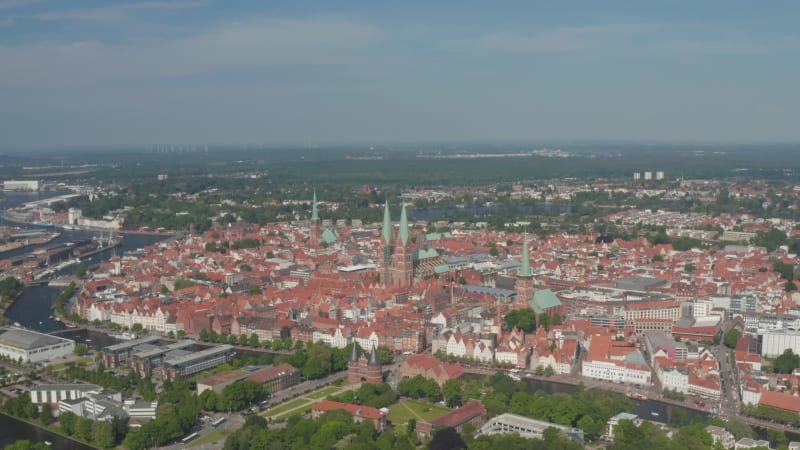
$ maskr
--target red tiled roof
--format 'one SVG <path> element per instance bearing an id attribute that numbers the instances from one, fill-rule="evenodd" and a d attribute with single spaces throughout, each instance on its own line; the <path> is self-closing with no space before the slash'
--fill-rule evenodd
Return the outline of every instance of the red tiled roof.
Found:
<path id="1" fill-rule="evenodd" d="M 314 410 L 325 411 L 330 411 L 342 409 L 349 412 L 356 417 L 367 418 L 375 420 L 383 416 L 383 414 L 377 408 L 366 406 L 342 403 L 328 400 L 323 400 L 313 407 Z"/>
<path id="2" fill-rule="evenodd" d="M 247 376 L 246 380 L 251 381 L 258 383 L 264 383 L 268 381 L 273 379 L 283 372 L 292 372 L 297 370 L 294 366 L 286 363 L 277 366 L 265 368 L 254 372 Z"/>
<path id="3" fill-rule="evenodd" d="M 432 421 L 431 424 L 435 426 L 451 427 L 455 427 L 462 424 L 479 415 L 486 415 L 487 411 L 482 403 L 478 400 L 473 399 L 463 406 L 448 413 Z"/>
<path id="4" fill-rule="evenodd" d="M 762 390 L 759 404 L 796 413 L 800 413 L 800 398 L 796 397 L 797 392 L 795 391 L 794 395 L 785 394 L 777 391 Z"/>

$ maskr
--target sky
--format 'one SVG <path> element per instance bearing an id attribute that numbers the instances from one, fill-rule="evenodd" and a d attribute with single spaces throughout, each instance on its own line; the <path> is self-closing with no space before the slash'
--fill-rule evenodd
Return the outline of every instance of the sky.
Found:
<path id="1" fill-rule="evenodd" d="M 192 0 L 154 1 L 0 0 L 0 148 L 136 146 L 143 145 L 376 145 L 423 142 L 536 142 L 555 139 L 684 142 L 800 142 L 800 2 L 792 1 L 519 1 L 253 1 Z"/>

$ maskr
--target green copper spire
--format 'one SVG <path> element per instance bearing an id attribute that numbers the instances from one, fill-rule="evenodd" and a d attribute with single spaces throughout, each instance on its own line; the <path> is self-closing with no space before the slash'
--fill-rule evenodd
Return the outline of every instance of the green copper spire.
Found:
<path id="1" fill-rule="evenodd" d="M 525 231 L 523 240 L 522 261 L 521 266 L 518 271 L 518 276 L 523 277 L 529 277 L 533 276 L 529 261 L 528 248 L 527 234 Z"/>
<path id="2" fill-rule="evenodd" d="M 399 237 L 404 245 L 406 244 L 409 238 L 409 229 L 406 211 L 406 206 L 404 202 L 401 211 L 400 226 L 399 233 Z"/>
<path id="3" fill-rule="evenodd" d="M 385 244 L 387 245 L 391 245 L 392 233 L 392 226 L 388 202 L 386 200 L 385 205 L 382 232 Z"/>
<path id="4" fill-rule="evenodd" d="M 313 221 L 319 220 L 317 202 L 316 195 L 316 191 L 315 188 L 313 193 L 312 208 L 312 215 L 311 220 L 315 220 Z"/>

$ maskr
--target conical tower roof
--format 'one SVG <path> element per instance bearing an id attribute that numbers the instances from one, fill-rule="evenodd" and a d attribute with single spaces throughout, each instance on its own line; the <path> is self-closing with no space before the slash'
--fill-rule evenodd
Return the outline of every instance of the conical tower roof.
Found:
<path id="1" fill-rule="evenodd" d="M 373 345 L 372 350 L 369 355 L 368 364 L 371 365 L 381 365 L 380 360 L 378 356 L 377 348 Z"/>
<path id="2" fill-rule="evenodd" d="M 358 344 L 354 339 L 352 342 L 352 348 L 350 357 L 350 361 L 351 361 L 355 362 L 359 360 L 359 355 L 360 357 Z"/>
<path id="3" fill-rule="evenodd" d="M 386 200 L 385 205 L 382 232 L 385 244 L 390 246 L 392 237 L 392 226 L 390 213 L 388 203 Z"/>
<path id="4" fill-rule="evenodd" d="M 404 203 L 402 206 L 401 212 L 400 225 L 398 234 L 398 238 L 401 240 L 403 245 L 405 245 L 409 238 L 409 229 L 407 215 L 406 210 L 406 206 Z"/>
<path id="5" fill-rule="evenodd" d="M 318 211 L 317 200 L 316 196 L 316 192 L 315 188 L 313 193 L 312 208 L 312 213 L 311 220 L 315 220 L 313 221 L 319 220 Z"/>
<path id="6" fill-rule="evenodd" d="M 522 257 L 522 261 L 521 266 L 518 271 L 518 276 L 523 277 L 532 277 L 533 273 L 531 267 L 530 268 L 528 249 L 527 233 L 524 233 L 523 244 Z"/>

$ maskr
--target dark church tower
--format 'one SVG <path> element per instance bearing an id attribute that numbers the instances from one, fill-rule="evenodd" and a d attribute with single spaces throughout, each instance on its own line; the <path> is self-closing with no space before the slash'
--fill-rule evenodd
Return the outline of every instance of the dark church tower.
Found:
<path id="1" fill-rule="evenodd" d="M 533 284 L 533 272 L 530 266 L 529 259 L 528 250 L 527 233 L 525 233 L 523 239 L 522 260 L 521 265 L 517 272 L 515 309 L 522 309 L 530 307 L 528 302 L 533 298 L 534 291 Z"/>
<path id="2" fill-rule="evenodd" d="M 397 238 L 395 242 L 394 254 L 392 260 L 392 264 L 391 285 L 397 288 L 402 288 L 411 287 L 413 280 L 413 249 L 411 248 L 410 235 L 405 204 L 403 204 L 401 212 L 400 224 Z"/>

